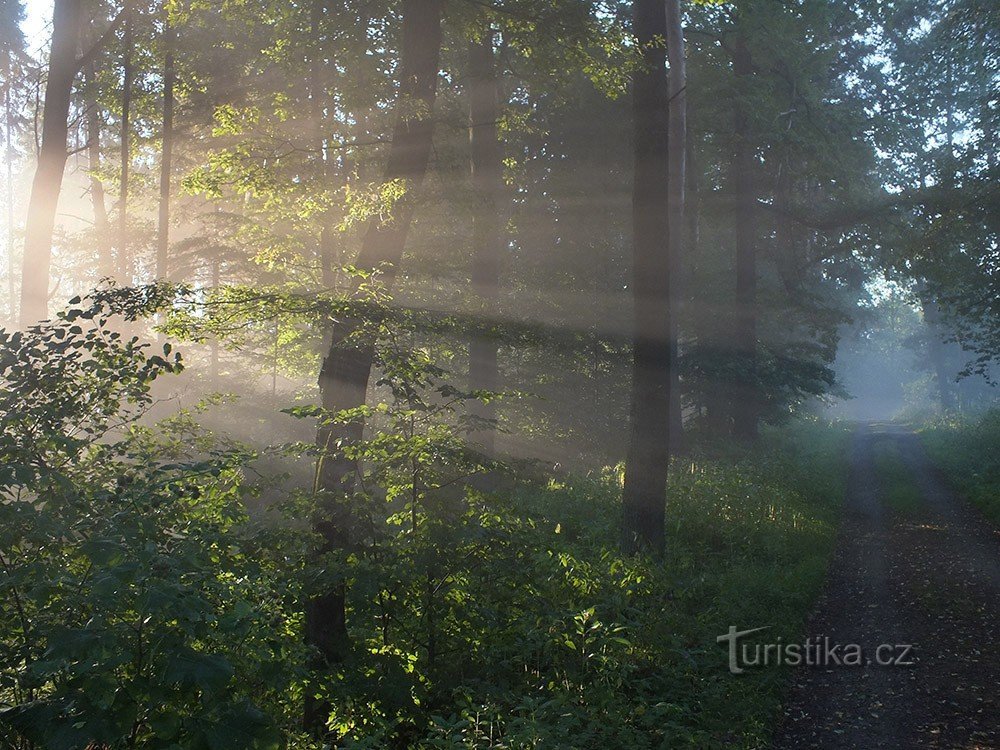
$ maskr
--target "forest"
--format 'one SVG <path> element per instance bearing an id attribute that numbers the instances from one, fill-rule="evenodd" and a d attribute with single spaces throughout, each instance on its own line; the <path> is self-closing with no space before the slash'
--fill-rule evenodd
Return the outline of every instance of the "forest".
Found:
<path id="1" fill-rule="evenodd" d="M 1000 530 L 1000 4 L 979 0 L 0 0 L 0 242 L 0 750 L 209 750 L 375 748 L 650 748 L 921 748 L 1000 750 Z"/>

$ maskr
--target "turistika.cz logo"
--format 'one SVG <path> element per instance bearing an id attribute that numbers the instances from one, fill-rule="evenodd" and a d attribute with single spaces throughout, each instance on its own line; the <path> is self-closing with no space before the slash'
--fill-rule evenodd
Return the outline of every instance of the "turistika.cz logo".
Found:
<path id="1" fill-rule="evenodd" d="M 734 626 L 730 626 L 727 634 L 716 637 L 717 643 L 728 643 L 729 661 L 729 671 L 733 674 L 742 674 L 749 668 L 759 668 L 775 666 L 841 667 L 890 666 L 914 666 L 913 646 L 908 644 L 879 644 L 874 651 L 874 658 L 866 654 L 863 645 L 854 643 L 838 643 L 825 636 L 808 637 L 804 642 L 784 642 L 780 637 L 769 643 L 753 643 L 742 641 L 749 636 L 767 630 L 770 625 L 741 631 Z"/>

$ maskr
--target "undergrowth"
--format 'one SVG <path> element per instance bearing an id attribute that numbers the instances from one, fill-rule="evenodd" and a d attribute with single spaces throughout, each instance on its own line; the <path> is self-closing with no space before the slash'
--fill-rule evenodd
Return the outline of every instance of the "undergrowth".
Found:
<path id="1" fill-rule="evenodd" d="M 947 417 L 924 427 L 920 433 L 923 444 L 931 459 L 957 491 L 982 510 L 993 523 L 1000 524 L 1000 450 L 1000 409 L 993 409 L 978 417 L 958 416 Z"/>

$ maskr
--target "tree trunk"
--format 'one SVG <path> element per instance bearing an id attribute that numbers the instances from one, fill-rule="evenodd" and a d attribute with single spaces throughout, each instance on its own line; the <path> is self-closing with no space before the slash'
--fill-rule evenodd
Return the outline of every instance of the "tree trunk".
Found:
<path id="1" fill-rule="evenodd" d="M 749 117 L 743 96 L 745 92 L 744 83 L 752 73 L 751 59 L 742 36 L 737 36 L 733 45 L 733 66 L 739 87 L 734 116 L 734 147 L 732 183 L 736 205 L 736 323 L 734 333 L 735 352 L 739 355 L 743 377 L 734 398 L 734 434 L 737 438 L 750 441 L 756 438 L 758 429 L 759 395 L 755 385 L 757 365 L 756 254 L 755 201 L 753 146 L 750 140 Z"/>
<path id="2" fill-rule="evenodd" d="M 176 32 L 171 22 L 168 9 L 164 7 L 164 22 L 163 36 L 164 56 L 162 128 L 163 126 L 160 172 L 156 266 L 156 278 L 162 280 L 170 278 L 168 267 L 169 253 L 169 233 L 172 159 L 174 134 L 173 129 L 175 99 L 174 94 L 175 78 L 174 48 L 176 37 Z"/>
<path id="3" fill-rule="evenodd" d="M 432 118 L 440 60 L 442 0 L 404 0 L 398 112 L 385 174 L 385 181 L 400 179 L 406 182 L 407 195 L 397 204 L 391 224 L 375 219 L 369 223 L 357 264 L 360 269 L 384 268 L 384 281 L 391 283 L 401 258 L 414 211 L 413 193 L 423 182 L 431 152 L 433 129 Z M 357 420 L 353 424 L 320 429 L 317 438 L 319 447 L 332 453 L 321 461 L 317 473 L 317 489 L 322 501 L 313 526 L 324 541 L 324 552 L 350 547 L 352 515 L 344 503 L 353 488 L 356 466 L 340 453 L 331 450 L 338 441 L 357 442 L 363 435 L 364 424 Z M 374 358 L 373 344 L 349 341 L 359 328 L 359 321 L 343 320 L 334 324 L 330 348 L 321 368 L 319 383 L 323 407 L 331 412 L 363 406 Z M 322 663 L 335 663 L 343 659 L 349 647 L 345 608 L 346 590 L 343 584 L 312 596 L 306 607 L 306 639 L 316 650 Z M 310 730 L 319 731 L 325 721 L 323 703 L 307 699 L 304 721 Z"/>
<path id="4" fill-rule="evenodd" d="M 129 252 L 127 215 L 130 173 L 130 127 L 133 69 L 133 23 L 130 11 L 125 20 L 123 36 L 123 61 L 122 65 L 123 77 L 120 144 L 120 174 L 118 246 L 119 277 L 122 284 L 129 285 L 133 283 L 133 264 Z"/>
<path id="5" fill-rule="evenodd" d="M 7 182 L 5 200 L 7 229 L 6 246 L 9 301 L 9 320 L 12 324 L 16 317 L 16 289 L 14 269 L 15 265 L 15 246 L 13 166 L 14 145 L 13 138 L 14 129 L 13 104 L 11 95 L 13 71 L 12 52 L 9 48 L 4 50 L 4 73 L 5 77 L 4 96 L 5 124 L 4 155 Z"/>
<path id="6" fill-rule="evenodd" d="M 87 137 L 88 167 L 90 174 L 90 187 L 97 247 L 99 273 L 103 279 L 114 275 L 113 255 L 110 240 L 110 225 L 105 198 L 104 186 L 99 174 L 101 167 L 101 137 L 102 123 L 98 101 L 92 89 L 96 82 L 96 72 L 92 62 L 84 68 L 85 86 L 85 102 L 87 109 Z"/>
<path id="7" fill-rule="evenodd" d="M 471 279 L 480 318 L 484 320 L 495 319 L 497 312 L 501 242 L 498 201 L 502 186 L 502 153 L 498 139 L 499 95 L 494 59 L 492 30 L 488 30 L 481 40 L 469 42 L 469 83 L 470 125 L 469 129 L 474 206 L 472 215 L 474 252 Z M 469 344 L 469 385 L 472 390 L 497 391 L 499 384 L 498 361 L 498 342 L 495 337 L 472 334 Z M 476 431 L 469 438 L 491 457 L 495 451 L 495 429 L 491 426 Z M 472 415 L 492 423 L 496 418 L 496 407 L 491 403 L 474 402 Z"/>
<path id="8" fill-rule="evenodd" d="M 668 84 L 669 108 L 668 207 L 669 245 L 671 290 L 671 361 L 676 364 L 670 370 L 670 450 L 674 455 L 683 451 L 683 420 L 680 379 L 676 365 L 679 358 L 679 314 L 683 299 L 681 280 L 683 276 L 686 197 L 687 108 L 686 95 L 686 60 L 680 0 L 665 0 L 667 30 L 666 49 L 669 65 Z"/>
<path id="9" fill-rule="evenodd" d="M 633 0 L 633 31 L 643 51 L 643 67 L 635 73 L 633 81 L 634 153 L 633 222 L 633 289 L 635 309 L 630 443 L 627 456 L 623 497 L 622 548 L 629 553 L 645 550 L 661 555 L 665 542 L 664 527 L 669 448 L 671 353 L 670 275 L 668 204 L 668 96 L 664 48 L 658 42 L 667 36 L 666 17 L 663 0 Z"/>
<path id="10" fill-rule="evenodd" d="M 23 260 L 20 326 L 26 328 L 47 317 L 52 244 L 58 200 L 67 158 L 68 117 L 73 84 L 77 70 L 76 52 L 80 23 L 80 0 L 55 0 L 53 14 L 53 33 L 45 95 L 41 144 L 29 202 Z"/>

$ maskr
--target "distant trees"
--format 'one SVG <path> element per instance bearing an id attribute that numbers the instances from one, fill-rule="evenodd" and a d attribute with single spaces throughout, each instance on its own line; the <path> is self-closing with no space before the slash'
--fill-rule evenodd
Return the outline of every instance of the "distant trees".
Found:
<path id="1" fill-rule="evenodd" d="M 3 109 L 1 117 L 3 157 L 6 186 L 4 196 L 6 227 L 4 249 L 7 274 L 8 311 L 10 320 L 15 320 L 17 313 L 15 258 L 15 207 L 14 162 L 17 149 L 16 140 L 21 129 L 22 109 L 18 100 L 26 89 L 26 68 L 27 57 L 24 37 L 20 27 L 24 12 L 22 0 L 1 0 L 0 5 L 0 87 L 0 97 Z"/>

